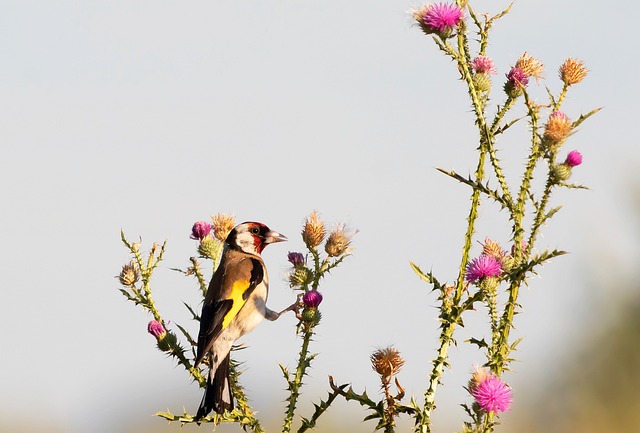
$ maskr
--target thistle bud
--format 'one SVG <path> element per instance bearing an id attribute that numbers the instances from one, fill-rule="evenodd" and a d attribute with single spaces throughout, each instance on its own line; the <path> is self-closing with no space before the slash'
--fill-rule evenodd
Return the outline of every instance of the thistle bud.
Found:
<path id="1" fill-rule="evenodd" d="M 118 276 L 119 282 L 124 286 L 133 286 L 139 279 L 139 273 L 137 265 L 135 261 L 131 260 L 128 264 L 125 264 L 122 268 L 121 272 Z"/>
<path id="2" fill-rule="evenodd" d="M 569 179 L 571 175 L 571 168 L 572 167 L 567 164 L 563 163 L 564 164 L 559 164 L 553 167 L 553 174 L 556 180 L 559 181 L 565 181 Z"/>
<path id="3" fill-rule="evenodd" d="M 316 308 L 319 306 L 323 299 L 322 294 L 316 290 L 310 290 L 305 293 L 302 299 L 305 307 Z"/>
<path id="4" fill-rule="evenodd" d="M 316 308 L 311 308 L 307 307 L 303 309 L 301 316 L 302 320 L 307 326 L 312 327 L 318 325 L 321 319 L 321 315 L 320 311 Z"/>
<path id="5" fill-rule="evenodd" d="M 198 247 L 198 251 L 201 256 L 207 258 L 214 260 L 218 257 L 222 249 L 222 243 L 216 239 L 209 237 L 205 237 L 207 238 L 202 239 Z"/>
<path id="6" fill-rule="evenodd" d="M 473 81 L 475 86 L 477 90 L 484 92 L 488 92 L 491 90 L 491 86 L 492 82 L 488 74 L 484 73 L 478 73 L 473 76 Z"/>
<path id="7" fill-rule="evenodd" d="M 573 150 L 567 155 L 565 162 L 565 164 L 571 167 L 579 166 L 582 162 L 582 156 L 579 151 Z"/>
<path id="8" fill-rule="evenodd" d="M 164 327 L 161 322 L 155 320 L 151 320 L 148 324 L 148 329 L 147 327 L 148 332 L 156 338 L 156 340 L 160 341 L 164 339 L 166 337 L 167 333 Z"/>
<path id="9" fill-rule="evenodd" d="M 289 274 L 289 282 L 291 287 L 295 287 L 297 286 L 301 287 L 305 286 L 309 284 L 313 281 L 313 273 L 310 269 L 305 266 L 297 267 L 293 272 Z"/>
<path id="10" fill-rule="evenodd" d="M 305 256 L 301 253 L 297 252 L 289 252 L 287 256 L 289 262 L 295 267 L 300 267 L 305 265 L 306 264 L 306 260 Z"/>
<path id="11" fill-rule="evenodd" d="M 208 237 L 211 231 L 212 227 L 208 222 L 202 221 L 197 221 L 192 227 L 192 233 L 190 237 L 191 239 L 198 240 L 202 241 L 204 238 Z"/>
<path id="12" fill-rule="evenodd" d="M 302 237 L 306 245 L 313 247 L 317 247 L 323 241 L 326 234 L 326 230 L 324 224 L 320 219 L 317 211 L 313 211 L 305 221 L 305 225 L 302 233 Z"/>

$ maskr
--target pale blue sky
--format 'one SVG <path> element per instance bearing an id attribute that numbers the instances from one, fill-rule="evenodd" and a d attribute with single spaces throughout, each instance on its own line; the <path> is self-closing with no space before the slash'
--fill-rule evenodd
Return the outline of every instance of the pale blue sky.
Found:
<path id="1" fill-rule="evenodd" d="M 325 394 L 327 373 L 373 391 L 378 385 L 367 360 L 374 347 L 394 343 L 408 359 L 401 377 L 409 393 L 420 397 L 426 383 L 427 363 L 434 355 L 437 321 L 435 297 L 407 266 L 410 259 L 447 281 L 454 278 L 465 225 L 468 190 L 435 171 L 433 167 L 454 168 L 464 175 L 474 169 L 475 133 L 464 88 L 452 63 L 413 25 L 407 11 L 420 4 L 403 1 L 56 1 L 4 1 L 0 22 L 0 117 L 2 220 L 0 227 L 2 358 L 0 362 L 0 427 L 20 424 L 73 433 L 129 431 L 127 424 L 162 423 L 149 417 L 156 409 L 195 410 L 202 392 L 156 350 L 145 328 L 149 317 L 123 299 L 113 278 L 129 256 L 119 242 L 120 227 L 132 239 L 142 235 L 145 246 L 168 239 L 167 257 L 155 275 L 156 300 L 167 318 L 188 324 L 180 300 L 197 301 L 195 284 L 168 269 L 186 266 L 196 244 L 188 238 L 192 223 L 220 211 L 234 213 L 239 220 L 258 220 L 289 236 L 290 242 L 269 247 L 264 253 L 271 275 L 271 309 L 289 305 L 293 295 L 283 279 L 287 251 L 301 249 L 300 226 L 308 212 L 317 208 L 329 224 L 339 221 L 359 230 L 353 255 L 324 282 L 323 320 L 313 350 L 319 352 L 302 405 Z M 639 7 L 634 2 L 612 18 L 596 1 L 519 1 L 507 18 L 497 23 L 489 52 L 500 71 L 493 82 L 498 91 L 508 67 L 525 51 L 545 62 L 547 80 L 532 92 L 543 103 L 545 84 L 557 92 L 556 70 L 567 56 L 582 58 L 591 71 L 586 81 L 571 92 L 563 108 L 572 118 L 601 105 L 606 109 L 585 123 L 567 145 L 585 156 L 573 179 L 591 186 L 591 191 L 562 191 L 553 198 L 566 205 L 545 231 L 538 249 L 559 247 L 574 252 L 548 265 L 521 295 L 526 312 L 517 319 L 517 335 L 526 335 L 510 380 L 516 395 L 544 374 L 544 367 L 573 346 L 566 343 L 606 310 L 606 296 L 590 294 L 593 275 L 619 274 L 636 262 L 638 247 L 628 241 L 639 226 L 627 207 L 640 157 L 637 142 L 638 89 L 632 76 L 638 68 L 633 32 Z M 276 362 L 293 366 L 297 347 L 292 316 L 263 325 L 246 339 L 251 347 L 242 353 L 249 371 L 243 376 L 260 412 L 280 411 L 284 385 Z M 455 428 L 462 414 L 458 407 L 471 362 L 484 362 L 478 351 L 453 351 L 453 371 L 446 374 L 438 425 Z M 491 236 L 506 244 L 509 237 L 505 216 L 491 204 L 483 207 L 477 238 Z M 513 175 L 523 166 L 522 151 L 528 145 L 523 134 L 512 134 L 499 143 Z M 477 11 L 497 12 L 506 2 L 472 2 Z M 481 338 L 483 318 L 469 319 L 467 329 Z M 615 298 L 623 287 L 600 288 Z M 451 412 L 457 419 L 452 426 L 444 417 Z"/>

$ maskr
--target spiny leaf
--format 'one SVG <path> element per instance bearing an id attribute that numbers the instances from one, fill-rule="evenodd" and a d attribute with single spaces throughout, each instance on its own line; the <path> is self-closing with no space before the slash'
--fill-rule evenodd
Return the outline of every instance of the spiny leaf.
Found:
<path id="1" fill-rule="evenodd" d="M 198 322 L 200 321 L 200 317 L 187 303 L 183 301 L 184 306 L 186 307 L 191 314 L 193 319 Z"/>

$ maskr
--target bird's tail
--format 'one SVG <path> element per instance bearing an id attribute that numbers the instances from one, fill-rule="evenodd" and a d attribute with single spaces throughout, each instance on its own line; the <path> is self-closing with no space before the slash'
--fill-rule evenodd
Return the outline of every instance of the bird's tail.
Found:
<path id="1" fill-rule="evenodd" d="M 199 420 L 208 415 L 213 410 L 221 415 L 226 410 L 231 411 L 234 406 L 229 377 L 230 367 L 230 354 L 227 355 L 214 371 L 210 370 L 207 384 L 204 395 L 194 420 Z"/>

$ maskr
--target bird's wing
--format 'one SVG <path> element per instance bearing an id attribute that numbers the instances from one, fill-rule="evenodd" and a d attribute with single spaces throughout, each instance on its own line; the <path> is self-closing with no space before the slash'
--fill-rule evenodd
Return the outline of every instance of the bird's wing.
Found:
<path id="1" fill-rule="evenodd" d="M 237 263 L 227 268 L 225 272 L 219 275 L 215 275 L 208 290 L 213 292 L 207 293 L 200 320 L 200 329 L 198 337 L 198 351 L 195 363 L 196 367 L 202 360 L 215 340 L 230 324 L 245 304 L 251 294 L 264 278 L 263 266 L 260 260 L 252 257 L 242 259 Z"/>

